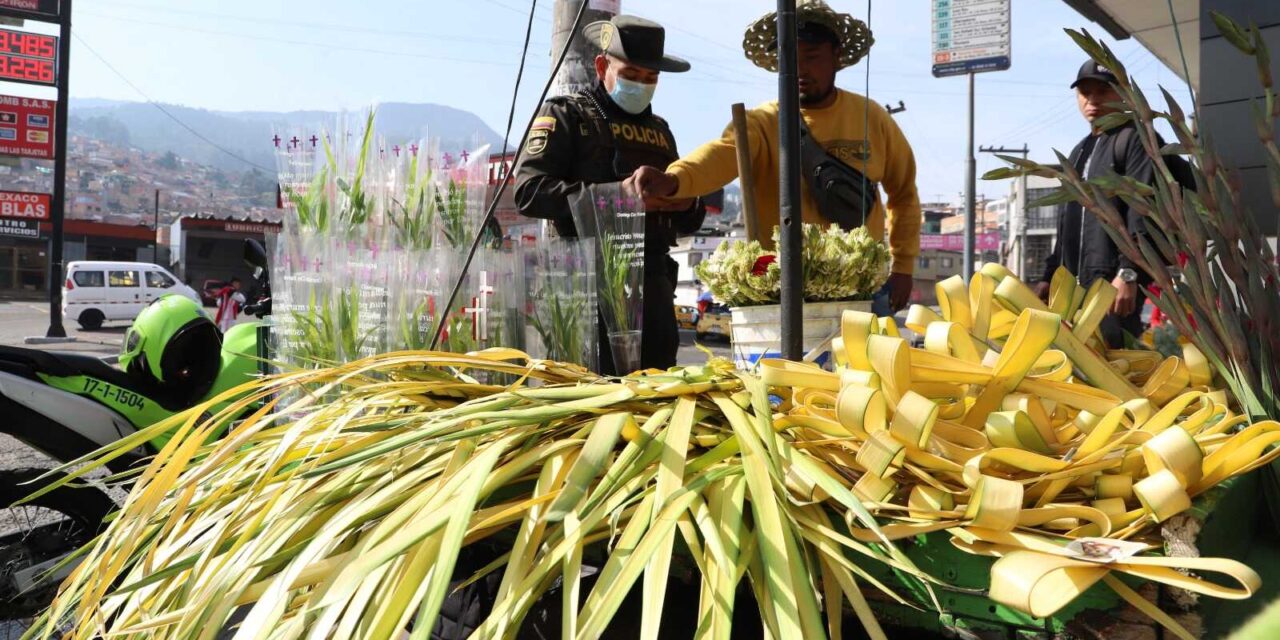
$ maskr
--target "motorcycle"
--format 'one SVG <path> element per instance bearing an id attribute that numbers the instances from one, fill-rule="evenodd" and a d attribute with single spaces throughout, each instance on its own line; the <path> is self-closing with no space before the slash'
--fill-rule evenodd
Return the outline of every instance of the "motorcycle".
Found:
<path id="1" fill-rule="evenodd" d="M 257 285 L 252 299 L 246 303 L 242 310 L 247 315 L 251 315 L 261 319 L 271 315 L 271 301 L 272 297 L 269 273 L 264 265 L 266 252 L 262 245 L 255 240 L 249 238 L 245 243 L 245 262 L 254 267 L 253 278 Z"/>
<path id="2" fill-rule="evenodd" d="M 238 324 L 222 335 L 200 306 L 181 295 L 162 296 L 145 309 L 125 335 L 118 369 L 95 357 L 0 345 L 0 431 L 61 463 L 70 462 L 249 381 L 264 370 L 265 342 L 260 321 Z M 31 617 L 49 604 L 58 584 L 73 568 L 66 565 L 49 574 L 67 555 L 93 539 L 116 504 L 101 485 L 83 487 L 61 487 L 20 506 L 0 511 L 0 620 Z M 0 468 L 0 508 L 25 498 L 52 480 L 37 481 L 48 472 L 46 468 Z M 245 260 L 253 267 L 258 293 L 253 302 L 253 315 L 261 318 L 271 311 L 266 250 L 254 240 L 245 241 Z M 173 435 L 170 431 L 105 465 L 112 473 L 130 470 L 161 449 Z"/>

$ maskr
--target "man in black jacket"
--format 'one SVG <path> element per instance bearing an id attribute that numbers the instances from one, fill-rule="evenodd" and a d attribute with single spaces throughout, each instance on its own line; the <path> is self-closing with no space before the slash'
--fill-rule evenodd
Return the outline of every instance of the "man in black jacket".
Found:
<path id="1" fill-rule="evenodd" d="M 679 157 L 674 137 L 666 121 L 654 114 L 650 105 L 661 72 L 680 73 L 691 68 L 686 61 L 664 54 L 665 31 L 658 23 L 626 15 L 585 26 L 582 36 L 599 45 L 601 52 L 594 61 L 600 82 L 593 88 L 575 95 L 552 98 L 545 103 L 528 135 L 524 154 L 515 172 L 516 205 L 524 216 L 551 220 L 561 237 L 576 237 L 570 202 L 592 184 L 616 183 L 630 177 L 639 166 L 665 167 Z M 706 211 L 698 199 L 676 203 L 662 210 L 646 212 L 642 340 L 642 367 L 667 368 L 675 365 L 679 339 L 673 304 L 678 265 L 667 255 L 677 236 L 691 234 L 700 228 Z M 607 339 L 601 330 L 600 373 L 623 374 L 631 372 L 615 371 Z"/>
<path id="2" fill-rule="evenodd" d="M 1125 332 L 1135 337 L 1142 335 L 1144 327 L 1141 315 L 1145 300 L 1143 290 L 1151 281 L 1150 276 L 1138 270 L 1135 264 L 1121 253 L 1107 232 L 1104 222 L 1093 214 L 1086 214 L 1078 201 L 1067 204 L 1059 219 L 1056 244 L 1047 262 L 1043 278 L 1036 286 L 1041 299 L 1047 299 L 1052 274 L 1061 265 L 1076 275 L 1079 283 L 1086 288 L 1099 278 L 1108 279 L 1118 291 L 1117 299 L 1099 328 L 1111 349 L 1123 347 Z M 1087 180 L 1112 173 L 1127 176 L 1145 183 L 1153 182 L 1153 166 L 1132 123 L 1102 132 L 1092 125 L 1100 118 L 1117 110 L 1115 104 L 1123 102 L 1113 86 L 1117 79 L 1105 67 L 1089 60 L 1081 67 L 1071 88 L 1075 90 L 1079 109 L 1093 130 L 1072 150 L 1069 161 L 1078 173 Z M 1135 235 L 1144 233 L 1144 222 L 1139 214 L 1130 212 L 1123 201 L 1117 197 L 1113 202 L 1126 222 L 1128 232 Z"/>

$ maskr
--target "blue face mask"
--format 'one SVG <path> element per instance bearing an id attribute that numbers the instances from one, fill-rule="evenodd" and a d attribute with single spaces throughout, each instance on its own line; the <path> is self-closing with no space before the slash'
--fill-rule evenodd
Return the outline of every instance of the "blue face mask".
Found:
<path id="1" fill-rule="evenodd" d="M 656 90 L 656 84 L 647 84 L 631 81 L 618 76 L 615 80 L 615 86 L 609 95 L 613 102 L 626 112 L 635 115 L 642 113 L 650 104 Z"/>

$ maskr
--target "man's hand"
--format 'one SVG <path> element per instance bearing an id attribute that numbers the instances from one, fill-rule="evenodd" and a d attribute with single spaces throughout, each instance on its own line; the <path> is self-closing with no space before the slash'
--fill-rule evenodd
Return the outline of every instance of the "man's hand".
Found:
<path id="1" fill-rule="evenodd" d="M 1037 282 L 1034 288 L 1035 295 L 1043 302 L 1048 303 L 1050 294 L 1050 283 L 1045 281 Z"/>
<path id="2" fill-rule="evenodd" d="M 673 201 L 669 198 L 676 192 L 679 186 L 678 179 L 672 174 L 664 172 L 652 166 L 641 166 L 628 178 L 623 183 L 624 190 L 638 194 L 643 198 L 647 209 L 658 210 L 673 210 L 677 211 L 685 209 L 689 206 L 687 202 L 683 208 L 677 208 L 678 201 Z"/>
<path id="3" fill-rule="evenodd" d="M 910 299 L 910 296 L 913 289 L 913 277 L 911 274 L 891 273 L 888 283 L 890 290 L 890 307 L 895 313 L 906 307 Z"/>
<path id="4" fill-rule="evenodd" d="M 1124 317 L 1133 313 L 1136 307 L 1138 295 L 1138 286 L 1136 282 L 1126 282 L 1118 276 L 1112 281 L 1112 285 L 1117 289 L 1118 293 L 1111 310 L 1113 315 Z"/>

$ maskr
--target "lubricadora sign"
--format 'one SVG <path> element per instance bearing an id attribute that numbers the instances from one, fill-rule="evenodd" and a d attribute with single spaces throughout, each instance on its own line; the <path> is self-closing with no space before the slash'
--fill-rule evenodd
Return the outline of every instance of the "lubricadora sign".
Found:
<path id="1" fill-rule="evenodd" d="M 41 220 L 50 220 L 51 198 L 50 194 L 7 191 L 0 191 L 0 217 Z"/>
<path id="2" fill-rule="evenodd" d="M 51 159 L 55 158 L 54 145 L 54 113 L 56 101 L 0 95 L 0 155 L 13 155 L 41 159 Z"/>

